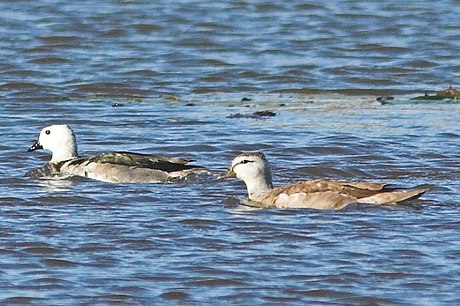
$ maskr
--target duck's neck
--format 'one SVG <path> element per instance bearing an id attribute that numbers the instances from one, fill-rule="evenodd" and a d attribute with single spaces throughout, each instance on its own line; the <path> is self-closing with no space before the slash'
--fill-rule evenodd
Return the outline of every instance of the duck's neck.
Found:
<path id="1" fill-rule="evenodd" d="M 249 199 L 252 200 L 257 201 L 258 198 L 265 193 L 273 188 L 271 177 L 263 176 L 260 176 L 253 178 L 250 180 L 246 180 L 245 183 L 247 188 L 248 194 Z"/>
<path id="2" fill-rule="evenodd" d="M 58 163 L 62 161 L 73 159 L 78 157 L 77 147 L 75 143 L 70 143 L 68 144 L 63 146 L 57 151 L 53 151 L 52 155 L 52 159 L 49 161 L 52 163 Z"/>

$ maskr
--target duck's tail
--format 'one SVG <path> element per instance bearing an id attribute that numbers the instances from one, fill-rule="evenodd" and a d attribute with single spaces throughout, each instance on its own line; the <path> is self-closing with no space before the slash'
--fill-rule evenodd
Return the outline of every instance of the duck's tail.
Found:
<path id="1" fill-rule="evenodd" d="M 391 205 L 391 204 L 395 205 L 403 202 L 407 202 L 416 199 L 425 193 L 429 189 L 425 188 L 413 188 L 415 189 L 389 191 L 380 193 L 367 197 L 361 198 L 357 200 L 358 203 L 362 203 L 382 205 Z"/>

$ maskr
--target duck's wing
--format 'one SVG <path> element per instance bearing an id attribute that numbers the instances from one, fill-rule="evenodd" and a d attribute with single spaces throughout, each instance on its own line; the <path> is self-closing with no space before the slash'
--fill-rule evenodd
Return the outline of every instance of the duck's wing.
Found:
<path id="1" fill-rule="evenodd" d="M 417 198 L 427 191 L 421 188 L 402 190 L 398 190 L 386 188 L 386 184 L 359 182 L 329 181 L 330 180 L 313 180 L 277 188 L 271 190 L 266 201 L 271 201 L 278 207 L 303 207 L 321 209 L 341 209 L 352 203 L 385 204 L 396 204 L 405 201 Z"/>
<path id="2" fill-rule="evenodd" d="M 366 197 L 382 192 L 385 188 L 385 184 L 358 182 L 332 181 L 333 180 L 314 180 L 310 181 L 305 181 L 294 184 L 289 186 L 281 187 L 283 190 L 283 192 L 288 194 L 301 192 L 310 193 L 332 191 L 341 193 L 356 198 Z"/>
<path id="3" fill-rule="evenodd" d="M 105 153 L 93 156 L 88 158 L 88 161 L 101 164 L 108 164 L 119 165 L 164 171 L 169 173 L 173 172 L 186 170 L 196 168 L 201 168 L 203 167 L 192 165 L 188 165 L 192 160 L 180 158 L 159 156 L 127 152 L 114 152 L 112 153 Z"/>
<path id="4" fill-rule="evenodd" d="M 357 199 L 357 201 L 355 202 L 381 205 L 396 204 L 416 199 L 425 193 L 429 189 L 425 188 L 415 188 L 401 189 L 391 188 L 385 184 L 381 184 L 361 182 L 338 182 L 330 181 L 330 184 L 338 184 L 341 193 L 344 193 Z"/>
<path id="5" fill-rule="evenodd" d="M 414 188 L 412 189 L 395 190 L 389 191 L 384 191 L 368 197 L 364 197 L 357 200 L 357 202 L 362 203 L 382 205 L 394 205 L 399 204 L 403 202 L 409 202 L 418 198 L 429 190 L 426 188 Z"/>
<path id="6" fill-rule="evenodd" d="M 336 210 L 341 209 L 352 203 L 356 202 L 356 198 L 346 193 L 340 192 L 340 185 L 326 181 L 314 180 L 316 181 L 308 181 L 272 189 L 264 198 L 261 202 L 270 203 L 275 207 L 284 208 L 301 208 L 324 209 L 332 209 Z"/>
<path id="7" fill-rule="evenodd" d="M 336 184 L 341 186 L 345 186 L 357 189 L 364 190 L 375 191 L 379 191 L 383 190 L 386 186 L 389 186 L 387 184 L 375 183 L 364 182 L 344 181 L 326 181 L 330 184 Z"/>

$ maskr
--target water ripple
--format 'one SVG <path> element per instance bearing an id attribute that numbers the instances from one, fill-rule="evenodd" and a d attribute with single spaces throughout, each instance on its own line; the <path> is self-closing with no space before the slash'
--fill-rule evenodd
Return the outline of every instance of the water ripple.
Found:
<path id="1" fill-rule="evenodd" d="M 458 213 L 459 105 L 453 102 L 411 103 L 407 98 L 426 91 L 444 89 L 458 79 L 458 10 L 455 1 L 432 2 L 416 5 L 412 2 L 333 1 L 318 3 L 270 1 L 173 1 L 137 2 L 101 1 L 90 4 L 59 1 L 0 3 L 0 77 L 0 135 L 0 211 L 0 304 L 214 304 L 218 301 L 240 304 L 459 304 Z M 136 151 L 140 153 L 185 156 L 219 174 L 228 168 L 230 160 L 240 151 L 264 151 L 272 164 L 275 185 L 316 178 L 380 181 L 403 187 L 422 185 L 430 189 L 415 205 L 391 207 L 352 205 L 341 211 L 255 209 L 238 204 L 248 195 L 242 182 L 207 179 L 171 184 L 109 184 L 82 178 L 47 180 L 23 176 L 27 171 L 41 167 L 49 158 L 49 152 L 25 152 L 43 126 L 56 123 L 70 124 L 76 131 L 81 155 L 110 151 Z M 383 105 L 375 102 L 376 95 L 396 95 L 396 99 Z M 275 114 L 261 119 L 250 115 L 260 111 Z"/>

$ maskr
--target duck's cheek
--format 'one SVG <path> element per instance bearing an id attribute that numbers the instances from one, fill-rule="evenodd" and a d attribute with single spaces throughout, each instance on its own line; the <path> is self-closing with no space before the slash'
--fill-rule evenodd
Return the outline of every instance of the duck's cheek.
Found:
<path id="1" fill-rule="evenodd" d="M 250 177 L 247 173 L 236 173 L 236 177 L 239 179 L 244 181 Z"/>

